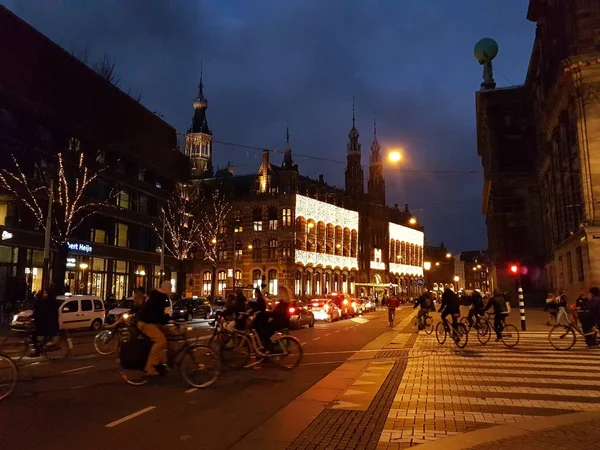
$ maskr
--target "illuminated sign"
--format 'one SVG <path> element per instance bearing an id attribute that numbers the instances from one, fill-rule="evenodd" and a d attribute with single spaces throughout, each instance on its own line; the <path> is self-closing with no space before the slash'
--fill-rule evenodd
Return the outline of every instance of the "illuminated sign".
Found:
<path id="1" fill-rule="evenodd" d="M 5 231 L 2 231 L 1 239 L 2 241 L 11 239 L 13 237 L 13 233 L 7 232 L 9 231 L 3 230 Z"/>
<path id="2" fill-rule="evenodd" d="M 69 251 L 87 253 L 92 253 L 93 249 L 91 245 L 82 243 L 72 242 L 67 242 L 67 246 L 69 250 Z"/>
<path id="3" fill-rule="evenodd" d="M 76 258 L 67 258 L 66 261 L 66 267 L 71 268 L 77 267 L 76 266 Z"/>
<path id="4" fill-rule="evenodd" d="M 386 268 L 385 263 L 382 262 L 382 253 L 381 249 L 374 249 L 374 260 L 370 262 L 370 267 L 371 269 L 380 270 L 385 270 Z"/>

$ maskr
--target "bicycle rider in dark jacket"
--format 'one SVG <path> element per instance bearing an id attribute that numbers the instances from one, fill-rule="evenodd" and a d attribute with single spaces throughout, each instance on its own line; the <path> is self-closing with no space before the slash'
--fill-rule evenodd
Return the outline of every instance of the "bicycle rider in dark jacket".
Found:
<path id="1" fill-rule="evenodd" d="M 583 304 L 583 311 L 580 312 L 579 316 L 585 336 L 586 344 L 590 347 L 597 347 L 598 343 L 596 339 L 596 332 L 595 330 L 598 326 L 598 322 L 600 322 L 600 289 L 597 287 L 591 287 L 590 292 L 591 298 Z"/>
<path id="2" fill-rule="evenodd" d="M 452 320 L 452 324 L 455 329 L 457 326 L 457 319 L 460 314 L 460 307 L 458 297 L 452 290 L 449 284 L 445 284 L 445 289 L 442 295 L 441 303 L 439 311 L 441 315 L 442 320 L 447 320 L 446 317 L 451 314 Z"/>
<path id="3" fill-rule="evenodd" d="M 502 338 L 502 331 L 504 326 L 504 322 L 505 318 L 509 315 L 506 304 L 506 299 L 499 289 L 495 289 L 493 297 L 489 299 L 488 303 L 484 311 L 488 311 L 489 309 L 494 308 L 493 312 L 494 314 L 494 328 L 497 337 L 496 341 L 500 341 Z"/>
<path id="4" fill-rule="evenodd" d="M 434 307 L 432 296 L 431 292 L 426 291 L 416 300 L 414 305 L 414 309 L 420 307 L 419 314 L 418 312 L 419 329 L 424 329 L 425 325 L 424 319 L 427 315 Z"/>
<path id="5" fill-rule="evenodd" d="M 471 306 L 468 315 L 468 319 L 470 327 L 473 327 L 474 323 L 473 318 L 476 316 L 480 316 L 484 313 L 485 307 L 483 303 L 483 297 L 479 291 L 475 290 L 472 294 L 469 299 L 468 305 Z"/>

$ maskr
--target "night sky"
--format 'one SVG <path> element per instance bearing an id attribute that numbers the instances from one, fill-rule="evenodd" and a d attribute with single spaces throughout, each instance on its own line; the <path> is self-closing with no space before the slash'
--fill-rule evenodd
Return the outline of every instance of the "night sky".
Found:
<path id="1" fill-rule="evenodd" d="M 215 140 L 278 150 L 285 149 L 286 122 L 289 118 L 292 149 L 297 154 L 332 158 L 329 163 L 296 156 L 302 174 L 316 177 L 322 173 L 329 184 L 343 187 L 345 165 L 334 161 L 345 161 L 352 111 L 352 97 L 356 96 L 356 120 L 361 136 L 363 164 L 367 165 L 373 133 L 373 114 L 376 110 L 378 137 L 383 149 L 403 147 L 405 158 L 399 166 L 386 168 L 387 203 L 407 203 L 425 226 L 428 243 L 437 245 L 441 240 L 454 252 L 487 247 L 481 207 L 482 173 L 476 149 L 474 94 L 481 82 L 482 69 L 473 56 L 473 46 L 482 36 L 497 39 L 501 50 L 494 63 L 498 87 L 523 83 L 536 27 L 525 19 L 528 0 L 360 0 L 215 0 L 211 1 L 97 0 L 0 0 L 4 5 L 67 50 L 77 52 L 87 48 L 92 58 L 100 59 L 107 51 L 116 63 L 121 89 L 142 93 L 142 103 L 184 134 L 189 125 L 203 59 L 205 92 L 209 102 L 208 118 Z M 240 174 L 257 171 L 261 152 L 215 143 L 215 164 L 223 167 L 230 160 Z M 272 154 L 272 162 L 280 164 L 282 155 Z"/>

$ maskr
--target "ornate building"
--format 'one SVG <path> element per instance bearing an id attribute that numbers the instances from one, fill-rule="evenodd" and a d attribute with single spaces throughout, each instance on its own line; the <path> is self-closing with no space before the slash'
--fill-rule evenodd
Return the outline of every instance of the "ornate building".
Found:
<path id="1" fill-rule="evenodd" d="M 385 206 L 385 191 L 379 145 L 375 136 L 371 151 L 369 192 L 365 194 L 359 135 L 353 111 L 352 125 L 347 146 L 346 190 L 328 186 L 321 174 L 317 180 L 302 176 L 293 160 L 289 129 L 286 135 L 286 149 L 281 166 L 274 165 L 267 150 L 263 151 L 263 160 L 256 174 L 235 176 L 232 170 L 219 170 L 213 178 L 201 180 L 223 192 L 233 206 L 230 243 L 220 250 L 217 271 L 216 295 L 223 295 L 226 289 L 234 285 L 248 287 L 265 285 L 270 294 L 276 294 L 279 286 L 286 285 L 298 296 L 316 297 L 337 291 L 352 294 L 383 294 L 384 290 L 399 291 L 406 295 L 416 294 L 418 290 L 415 280 L 422 275 L 423 233 L 421 226 L 408 224 L 411 217 L 409 210 Z M 212 271 L 200 254 L 196 260 L 192 283 L 194 295 L 210 295 Z"/>
<path id="2" fill-rule="evenodd" d="M 208 107 L 208 102 L 204 95 L 203 91 L 204 85 L 201 71 L 198 96 L 193 102 L 194 114 L 191 125 L 185 137 L 185 153 L 190 159 L 192 170 L 191 174 L 192 178 L 208 178 L 213 176 L 212 153 L 212 132 L 208 125 L 206 112 Z"/>
<path id="3" fill-rule="evenodd" d="M 600 2 L 593 0 L 574 0 L 568 1 L 530 0 L 527 18 L 537 24 L 536 35 L 525 85 L 517 89 L 483 91 L 477 93 L 479 148 L 485 167 L 490 148 L 494 147 L 494 136 L 508 135 L 501 130 L 511 129 L 512 140 L 507 136 L 505 151 L 522 164 L 513 164 L 524 177 L 521 183 L 515 183 L 514 174 L 506 177 L 504 185 L 513 184 L 513 190 L 521 188 L 521 195 L 512 195 L 516 202 L 512 211 L 493 211 L 497 218 L 488 223 L 489 250 L 493 265 L 498 248 L 520 248 L 524 245 L 534 245 L 542 260 L 542 273 L 525 266 L 527 278 L 546 282 L 547 288 L 555 291 L 566 290 L 569 298 L 576 298 L 580 291 L 600 284 L 600 241 L 600 164 L 594 155 L 600 152 Z M 493 242 L 491 237 L 498 222 L 512 224 L 520 219 L 524 230 L 530 230 L 529 234 L 513 236 L 503 235 Z M 492 106 L 489 100 L 502 97 L 508 100 L 509 95 L 514 96 L 510 108 Z M 491 196 L 484 194 L 484 205 L 488 198 L 494 199 L 493 180 L 499 174 L 492 171 L 485 174 L 486 186 L 492 182 Z M 511 196 L 509 189 L 501 195 L 507 198 Z M 491 116 L 499 117 L 493 124 Z M 544 225 L 537 230 L 537 223 Z"/>

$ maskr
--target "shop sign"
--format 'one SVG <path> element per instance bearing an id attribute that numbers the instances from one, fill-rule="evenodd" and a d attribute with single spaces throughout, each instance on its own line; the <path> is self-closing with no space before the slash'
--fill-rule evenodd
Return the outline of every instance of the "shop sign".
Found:
<path id="1" fill-rule="evenodd" d="M 11 233 L 5 230 L 3 230 L 1 236 L 1 240 L 3 241 L 11 239 L 13 237 L 13 233 Z"/>
<path id="2" fill-rule="evenodd" d="M 72 268 L 76 267 L 76 258 L 67 258 L 66 263 L 66 267 L 68 268 Z"/>
<path id="3" fill-rule="evenodd" d="M 70 251 L 86 253 L 92 253 L 93 249 L 91 245 L 82 243 L 72 242 L 67 242 L 67 246 L 69 250 Z"/>

